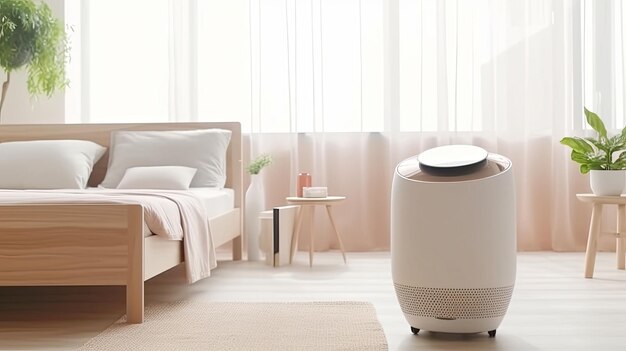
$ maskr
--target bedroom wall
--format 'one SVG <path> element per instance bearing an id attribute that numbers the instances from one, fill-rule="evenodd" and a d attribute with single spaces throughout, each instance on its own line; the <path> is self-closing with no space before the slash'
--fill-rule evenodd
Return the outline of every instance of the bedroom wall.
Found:
<path id="1" fill-rule="evenodd" d="M 24 69 L 11 73 L 11 80 L 2 113 L 2 124 L 9 124 L 55 123 L 65 123 L 65 97 L 64 92 L 57 92 L 50 98 L 44 95 L 34 99 L 28 94 L 26 80 L 27 75 Z M 55 15 L 59 18 L 64 18 L 64 0 L 46 0 Z M 0 74 L 3 83 L 6 79 L 6 75 L 3 70 Z"/>

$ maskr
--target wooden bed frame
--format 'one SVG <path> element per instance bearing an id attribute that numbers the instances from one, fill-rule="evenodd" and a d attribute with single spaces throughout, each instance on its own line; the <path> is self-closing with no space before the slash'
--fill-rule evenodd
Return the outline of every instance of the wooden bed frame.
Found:
<path id="1" fill-rule="evenodd" d="M 129 323 L 142 323 L 144 318 L 144 281 L 153 277 L 179 264 L 184 261 L 182 242 L 166 240 L 156 235 L 143 238 L 143 211 L 141 205 L 107 204 L 80 205 L 12 204 L 0 206 L 0 286 L 101 285 L 126 285 L 126 300 L 127 319 Z M 188 123 L 94 124 L 21 125 L 0 125 L 0 142 L 29 140 L 72 139 L 93 141 L 109 148 L 111 132 L 121 130 L 181 130 L 219 128 L 232 130 L 231 140 L 227 153 L 227 179 L 225 187 L 235 189 L 234 209 L 222 215 L 210 219 L 209 224 L 215 248 L 232 240 L 233 260 L 240 260 L 242 252 L 242 201 L 241 128 L 238 122 L 210 123 Z M 108 151 L 95 166 L 89 180 L 89 186 L 96 186 L 103 180 L 108 164 Z"/>

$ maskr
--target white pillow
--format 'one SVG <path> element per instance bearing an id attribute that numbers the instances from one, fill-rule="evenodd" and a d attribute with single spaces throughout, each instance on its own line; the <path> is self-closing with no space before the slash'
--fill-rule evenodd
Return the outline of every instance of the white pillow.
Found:
<path id="1" fill-rule="evenodd" d="M 159 189 L 182 190 L 187 190 L 197 170 L 193 168 L 181 166 L 154 166 L 150 167 L 134 167 L 127 169 L 122 179 L 116 188 L 120 189 Z"/>
<path id="2" fill-rule="evenodd" d="M 94 164 L 105 154 L 106 148 L 93 142 L 81 140 L 36 140 L 34 141 L 25 141 L 0 143 L 0 188 L 9 189 L 85 189 Z"/>
<path id="3" fill-rule="evenodd" d="M 163 166 L 183 166 L 198 169 L 191 183 L 190 187 L 223 187 L 226 179 L 226 154 L 232 131 L 220 129 L 206 129 L 204 130 L 169 131 L 118 131 L 112 133 L 108 169 L 101 186 L 107 188 L 116 188 L 127 169 L 132 167 Z"/>

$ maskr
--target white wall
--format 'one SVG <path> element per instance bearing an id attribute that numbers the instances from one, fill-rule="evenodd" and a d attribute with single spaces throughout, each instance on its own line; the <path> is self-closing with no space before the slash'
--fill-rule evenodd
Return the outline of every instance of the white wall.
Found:
<path id="1" fill-rule="evenodd" d="M 65 123 L 65 99 L 63 91 L 59 91 L 49 98 L 44 95 L 39 96 L 35 98 L 31 98 L 27 90 L 27 86 L 26 82 L 27 72 L 23 69 L 12 72 L 10 84 L 3 109 L 1 122 L 4 124 L 22 124 L 45 123 Z M 57 17 L 62 19 L 64 15 L 64 0 L 46 0 L 53 12 Z M 0 75 L 2 82 L 6 81 L 6 73 L 2 71 Z"/>

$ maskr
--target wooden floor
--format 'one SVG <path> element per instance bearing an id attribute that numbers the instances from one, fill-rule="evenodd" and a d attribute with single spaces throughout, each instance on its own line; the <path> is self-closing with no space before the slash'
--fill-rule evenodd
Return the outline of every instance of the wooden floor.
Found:
<path id="1" fill-rule="evenodd" d="M 412 336 L 396 301 L 391 281 L 389 253 L 348 253 L 348 264 L 344 265 L 339 252 L 316 253 L 314 267 L 309 269 L 307 253 L 299 252 L 292 267 L 271 268 L 260 262 L 221 262 L 212 277 L 189 286 L 184 283 L 184 271 L 178 267 L 149 281 L 146 286 L 146 303 L 157 301 L 195 298 L 217 301 L 285 301 L 348 300 L 371 301 L 375 306 L 391 350 L 626 350 L 626 271 L 615 270 L 615 256 L 610 253 L 600 253 L 597 260 L 595 279 L 583 279 L 583 253 L 519 253 L 518 258 L 518 273 L 515 292 L 508 312 L 494 339 L 488 338 L 486 333 L 463 335 L 421 332 L 419 336 Z M 124 313 L 124 291 L 118 287 L 104 287 L 10 288 L 2 287 L 0 291 L 0 350 L 71 350 L 98 333 Z"/>

